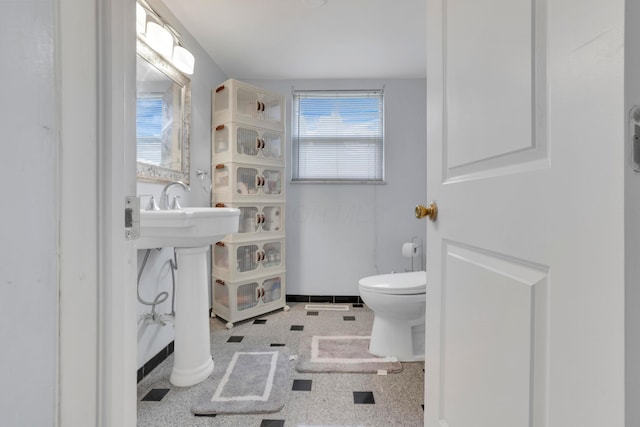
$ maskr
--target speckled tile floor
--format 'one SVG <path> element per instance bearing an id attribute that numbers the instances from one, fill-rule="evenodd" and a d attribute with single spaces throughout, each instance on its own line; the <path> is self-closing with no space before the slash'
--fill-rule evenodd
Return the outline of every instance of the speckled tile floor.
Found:
<path id="1" fill-rule="evenodd" d="M 172 354 L 138 384 L 138 426 L 153 427 L 223 426 L 262 427 L 377 426 L 423 426 L 424 374 L 424 363 L 403 363 L 403 372 L 386 375 L 327 373 L 297 373 L 292 365 L 285 407 L 280 412 L 265 414 L 253 414 L 219 415 L 211 417 L 194 416 L 190 410 L 197 393 L 197 386 L 183 388 L 172 386 L 168 381 L 173 361 Z M 366 307 L 354 307 L 349 304 L 349 311 L 318 311 L 317 315 L 309 315 L 303 303 L 289 303 L 290 311 L 281 310 L 258 317 L 267 321 L 262 324 L 254 324 L 254 319 L 236 323 L 232 330 L 227 330 L 223 319 L 211 319 L 212 353 L 215 364 L 216 349 L 225 346 L 269 346 L 274 343 L 284 343 L 293 354 L 297 354 L 300 337 L 309 333 L 353 333 L 370 331 L 374 314 Z M 161 398 L 157 401 L 141 400 L 152 390 Z M 240 342 L 231 342 L 227 341 L 232 337 L 243 337 Z M 303 331 L 290 329 L 294 325 L 303 327 Z M 354 316 L 355 320 L 345 320 L 343 316 Z M 364 403 L 355 403 L 359 399 Z"/>

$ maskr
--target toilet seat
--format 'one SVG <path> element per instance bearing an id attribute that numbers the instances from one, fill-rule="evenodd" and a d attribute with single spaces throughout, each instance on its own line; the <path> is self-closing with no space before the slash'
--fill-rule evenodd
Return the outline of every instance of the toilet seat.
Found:
<path id="1" fill-rule="evenodd" d="M 361 289 L 376 293 L 394 295 L 403 295 L 422 294 L 426 293 L 426 271 L 413 272 L 390 274 L 376 275 L 363 278 L 359 280 L 359 285 Z"/>

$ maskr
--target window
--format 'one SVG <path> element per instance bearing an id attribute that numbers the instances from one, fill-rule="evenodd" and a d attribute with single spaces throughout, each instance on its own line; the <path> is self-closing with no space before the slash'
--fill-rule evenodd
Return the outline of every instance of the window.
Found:
<path id="1" fill-rule="evenodd" d="M 292 182 L 349 182 L 382 183 L 384 179 L 383 112 L 383 90 L 370 90 L 368 91 L 294 91 L 293 97 L 292 168 Z"/>

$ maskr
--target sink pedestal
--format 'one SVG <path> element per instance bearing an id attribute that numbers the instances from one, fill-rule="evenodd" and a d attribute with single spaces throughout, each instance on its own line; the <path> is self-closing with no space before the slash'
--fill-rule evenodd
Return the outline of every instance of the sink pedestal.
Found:
<path id="1" fill-rule="evenodd" d="M 174 353 L 174 365 L 169 381 L 176 386 L 191 386 L 204 380 L 212 373 L 214 366 L 211 354 L 210 344 L 208 279 L 207 274 L 207 255 L 209 246 L 187 248 L 174 248 L 177 255 L 177 272 L 175 296 L 175 330 Z"/>
<path id="2" fill-rule="evenodd" d="M 207 255 L 210 245 L 222 239 L 224 235 L 238 232 L 240 210 L 236 208 L 193 207 L 170 210 L 140 210 L 140 237 L 137 241 L 137 249 L 149 249 L 167 247 L 174 247 L 177 259 L 177 271 L 175 295 L 175 316 L 174 367 L 169 381 L 176 386 L 190 386 L 201 382 L 211 374 L 214 364 L 211 356 L 209 318 L 208 266 Z"/>

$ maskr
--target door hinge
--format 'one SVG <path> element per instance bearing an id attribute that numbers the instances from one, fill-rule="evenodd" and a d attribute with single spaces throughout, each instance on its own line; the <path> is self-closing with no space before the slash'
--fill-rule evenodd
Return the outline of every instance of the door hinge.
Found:
<path id="1" fill-rule="evenodd" d="M 140 235 L 140 198 L 137 196 L 127 196 L 125 200 L 124 220 L 125 230 L 125 240 L 131 240 L 138 239 Z"/>

